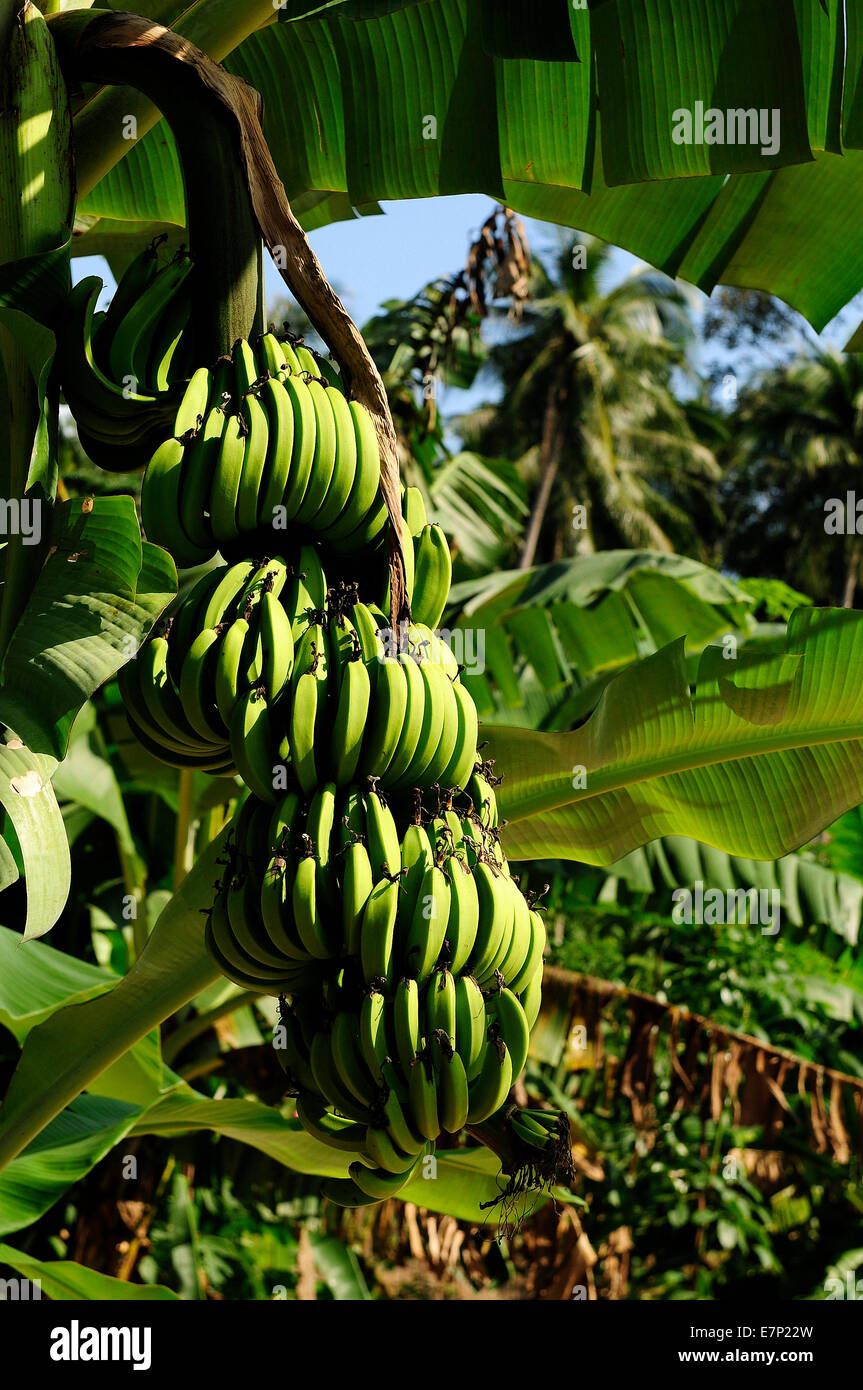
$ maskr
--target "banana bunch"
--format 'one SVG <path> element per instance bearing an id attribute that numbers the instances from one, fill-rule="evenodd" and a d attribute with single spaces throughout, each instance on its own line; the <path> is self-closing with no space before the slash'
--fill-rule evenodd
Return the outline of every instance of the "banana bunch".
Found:
<path id="1" fill-rule="evenodd" d="M 257 797 L 272 804 L 291 785 L 310 797 L 324 781 L 343 787 L 362 777 L 375 777 L 382 787 L 409 792 L 416 788 L 467 786 L 476 760 L 477 714 L 449 647 L 428 628 L 414 623 L 404 633 L 404 649 L 386 655 L 387 621 L 381 609 L 356 601 L 356 585 L 340 584 L 329 590 L 317 547 L 306 545 L 292 567 L 282 557 L 215 567 L 197 583 L 166 634 L 151 638 L 120 674 L 120 687 L 133 731 L 148 750 L 171 765 L 227 774 L 237 771 Z"/>
<path id="2" fill-rule="evenodd" d="M 156 375 L 166 383 L 158 395 L 147 390 L 153 379 L 148 372 L 151 340 L 160 324 L 156 310 L 146 324 L 137 315 L 138 335 L 134 342 L 124 333 L 125 352 L 124 371 L 116 378 L 112 373 L 106 345 L 112 335 L 111 308 L 104 316 L 95 314 L 95 306 L 103 286 L 99 277 L 84 278 L 70 293 L 58 338 L 58 361 L 63 394 L 76 422 L 81 444 L 95 463 L 114 472 L 133 471 L 146 463 L 157 443 L 170 436 L 181 434 L 196 424 L 196 419 L 181 409 L 184 392 L 172 374 L 166 375 L 158 364 Z M 156 254 L 143 253 L 156 265 Z"/>
<path id="3" fill-rule="evenodd" d="M 302 573 L 292 573 L 279 557 L 261 562 L 248 561 L 211 570 L 199 580 L 163 635 L 151 637 L 119 674 L 118 681 L 131 729 L 146 748 L 164 763 L 228 776 L 240 771 L 249 785 L 272 797 L 274 753 L 270 731 L 269 709 L 285 692 L 294 657 L 292 617 L 319 600 L 319 591 L 311 595 Z"/>
<path id="4" fill-rule="evenodd" d="M 246 987 L 266 990 L 269 983 L 279 983 L 283 968 L 308 967 L 322 984 L 343 974 L 359 992 L 374 987 L 391 996 L 409 978 L 425 998 L 432 976 L 442 976 L 447 989 L 467 973 L 481 989 L 505 989 L 520 1001 L 530 1027 L 538 1009 L 545 934 L 540 914 L 530 908 L 509 872 L 494 829 L 485 827 L 469 792 L 460 811 L 450 806 L 425 826 L 417 819 L 402 833 L 390 807 L 378 791 L 325 783 L 308 800 L 298 791 L 289 792 L 274 806 L 253 796 L 247 799 L 233 827 L 231 865 L 242 882 L 246 929 L 223 926 L 232 919 L 224 883 L 217 897 L 222 926 L 231 936 L 227 946 L 217 934 L 214 956 L 226 975 Z M 482 776 L 475 773 L 471 786 L 488 798 L 494 793 Z"/>
<path id="5" fill-rule="evenodd" d="M 529 1035 L 539 1009 L 545 932 L 540 914 L 529 906 L 511 876 L 499 843 L 496 801 L 488 766 L 478 766 L 461 795 L 448 797 L 424 825 L 421 807 L 405 829 L 376 790 L 325 784 L 309 800 L 290 792 L 275 808 L 250 795 L 235 820 L 226 869 L 206 926 L 206 947 L 224 975 L 243 988 L 292 997 L 282 1002 L 279 1058 L 298 1096 L 298 1116 L 309 1134 L 358 1156 L 347 1180 L 323 1188 L 332 1199 L 351 1206 L 393 1195 L 414 1176 L 442 1132 L 453 1134 L 500 1111 L 527 1058 Z"/>
<path id="6" fill-rule="evenodd" d="M 337 553 L 353 553 L 381 541 L 388 514 L 380 488 L 380 456 L 372 418 L 361 404 L 346 399 L 334 368 L 322 377 L 323 366 L 304 348 L 279 343 L 274 334 L 265 334 L 255 349 L 242 338 L 235 343 L 231 356 L 193 373 L 187 388 L 189 403 L 184 418 L 195 417 L 192 427 L 163 439 L 148 461 L 142 488 L 142 515 L 148 538 L 170 551 L 182 567 L 206 562 L 215 552 L 246 544 L 259 531 L 271 545 L 290 527 L 304 528 Z"/>
<path id="7" fill-rule="evenodd" d="M 565 1116 L 558 1112 L 545 1109 L 528 1107 L 520 1110 L 514 1110 L 508 1118 L 508 1124 L 521 1141 L 530 1148 L 545 1151 L 561 1142 L 562 1137 L 566 1143 L 569 1135 L 569 1125 Z"/>
<path id="8" fill-rule="evenodd" d="M 447 538 L 428 518 L 420 491 L 401 487 L 405 575 L 410 620 L 391 630 L 387 514 L 381 488 L 379 447 L 370 413 L 346 397 L 338 371 L 296 339 L 265 332 L 253 344 L 241 338 L 212 366 L 195 366 L 188 341 L 193 265 L 185 252 L 162 258 L 156 241 L 131 263 L 104 315 L 95 312 L 101 281 L 85 280 L 71 294 L 58 352 L 63 389 L 90 457 L 114 471 L 146 465 L 141 492 L 143 529 L 184 568 L 224 558 L 200 578 L 168 624 L 122 670 L 118 680 L 132 730 L 145 748 L 168 765 L 242 779 L 250 791 L 234 818 L 205 931 L 206 948 L 222 973 L 239 986 L 280 998 L 279 1054 L 307 1132 L 353 1157 L 347 1179 L 326 1181 L 323 1193 L 344 1206 L 373 1203 L 400 1192 L 421 1170 L 439 1138 L 500 1115 L 528 1150 L 549 1152 L 526 1163 L 533 1173 L 551 1174 L 564 1141 L 541 1111 L 512 1114 L 506 1100 L 526 1061 L 530 1030 L 539 1012 L 545 932 L 541 916 L 520 891 L 501 847 L 493 767 L 477 757 L 478 719 L 454 654 L 439 632 L 453 573 Z"/>

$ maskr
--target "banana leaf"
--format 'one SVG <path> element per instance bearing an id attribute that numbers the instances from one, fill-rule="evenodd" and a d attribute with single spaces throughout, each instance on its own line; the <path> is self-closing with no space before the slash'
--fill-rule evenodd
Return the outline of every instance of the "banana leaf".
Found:
<path id="1" fill-rule="evenodd" d="M 683 835 L 754 860 L 776 858 L 797 848 L 863 797 L 863 615 L 848 610 L 803 608 L 791 615 L 785 651 L 749 659 L 744 646 L 734 662 L 723 647 L 707 647 L 701 656 L 693 695 L 687 679 L 682 638 L 630 667 L 610 681 L 585 725 L 566 735 L 488 726 L 489 751 L 506 774 L 499 795 L 501 814 L 508 820 L 502 841 L 512 859 L 563 858 L 608 865 L 639 845 L 667 834 Z"/>

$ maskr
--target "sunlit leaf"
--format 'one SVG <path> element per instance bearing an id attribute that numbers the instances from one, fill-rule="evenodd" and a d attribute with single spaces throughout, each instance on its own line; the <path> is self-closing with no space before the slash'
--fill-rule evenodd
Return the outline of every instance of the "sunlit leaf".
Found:
<path id="1" fill-rule="evenodd" d="M 489 726 L 490 751 L 507 773 L 500 794 L 501 814 L 508 819 L 503 842 L 513 859 L 561 857 L 606 865 L 638 845 L 666 834 L 684 835 L 749 858 L 775 858 L 799 846 L 863 797 L 863 615 L 846 609 L 798 609 L 789 623 L 786 652 L 750 662 L 744 646 L 735 662 L 726 659 L 723 648 L 707 647 L 700 660 L 694 697 L 687 684 L 682 639 L 622 672 L 605 689 L 596 709 L 583 726 L 570 734 L 546 734 Z"/>

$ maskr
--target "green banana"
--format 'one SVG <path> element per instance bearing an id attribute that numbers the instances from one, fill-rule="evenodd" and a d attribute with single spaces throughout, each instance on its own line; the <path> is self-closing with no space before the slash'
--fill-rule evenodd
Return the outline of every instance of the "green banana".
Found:
<path id="1" fill-rule="evenodd" d="M 190 567 L 205 563 L 212 556 L 212 550 L 196 547 L 183 530 L 180 521 L 179 490 L 185 447 L 181 440 L 170 438 L 163 441 L 152 455 L 147 466 L 141 489 L 141 512 L 144 529 L 149 539 L 169 551 L 180 567 Z"/>
<path id="2" fill-rule="evenodd" d="M 229 723 L 229 731 L 231 755 L 243 781 L 257 797 L 270 804 L 277 802 L 277 795 L 274 785 L 273 736 L 269 707 L 264 693 L 256 687 L 247 691 L 237 699 Z"/>
<path id="3" fill-rule="evenodd" d="M 467 1119 L 470 1124 L 481 1123 L 499 1110 L 505 1101 L 513 1082 L 513 1070 L 511 1058 L 505 1044 L 499 1040 L 489 1040 L 486 1046 L 481 1069 L 477 1077 L 469 1086 L 470 1102 Z"/>
<path id="4" fill-rule="evenodd" d="M 526 988 L 528 981 L 532 980 L 538 969 L 541 975 L 541 968 L 546 945 L 546 932 L 544 924 L 540 915 L 535 909 L 531 909 L 529 914 L 531 926 L 531 940 L 528 952 L 521 969 L 508 984 L 513 993 L 519 995 Z"/>
<path id="5" fill-rule="evenodd" d="M 250 630 L 248 621 L 241 616 L 233 621 L 222 638 L 216 659 L 214 673 L 214 693 L 219 715 L 226 727 L 230 729 L 233 712 L 240 695 L 245 693 L 247 686 L 242 669 L 243 659 Z"/>
<path id="6" fill-rule="evenodd" d="M 393 999 L 393 1024 L 396 1053 L 399 1065 L 405 1077 L 409 1077 L 409 1068 L 420 1049 L 421 1040 L 420 1029 L 419 988 L 415 979 L 404 978 L 397 984 Z"/>
<path id="7" fill-rule="evenodd" d="M 240 338 L 234 344 L 232 350 L 232 359 L 234 368 L 235 382 L 234 391 L 238 400 L 251 391 L 257 382 L 261 375 L 255 353 L 251 345 L 247 340 Z"/>
<path id="8" fill-rule="evenodd" d="M 276 509 L 282 505 L 293 466 L 294 436 L 294 414 L 290 396 L 281 380 L 270 378 L 260 388 L 260 401 L 267 418 L 268 442 L 258 501 L 258 525 L 272 527 L 276 516 Z"/>
<path id="9" fill-rule="evenodd" d="M 365 1142 L 366 1128 L 360 1123 L 331 1114 L 315 1095 L 302 1090 L 296 1101 L 297 1116 L 304 1130 L 317 1140 L 337 1150 L 356 1153 L 362 1150 Z"/>
<path id="10" fill-rule="evenodd" d="M 469 976 L 462 976 L 456 980 L 456 1048 L 464 1064 L 468 1081 L 472 1081 L 477 1077 L 482 1066 L 486 1038 L 487 1020 L 483 995 L 475 980 Z"/>
<path id="11" fill-rule="evenodd" d="M 398 1194 L 412 1179 L 422 1163 L 422 1156 L 414 1159 L 411 1166 L 401 1173 L 394 1174 L 384 1169 L 369 1169 L 359 1162 L 352 1163 L 349 1168 L 349 1175 L 356 1185 L 370 1200 L 383 1201 Z"/>
<path id="12" fill-rule="evenodd" d="M 402 881 L 402 891 L 399 908 L 399 917 L 406 922 L 411 922 L 426 870 L 432 865 L 434 858 L 431 844 L 425 828 L 418 824 L 412 824 L 407 829 L 401 842 L 401 863 L 406 872 Z"/>
<path id="13" fill-rule="evenodd" d="M 398 883 L 383 879 L 374 885 L 364 908 L 360 931 L 360 955 L 363 977 L 367 984 L 379 979 L 391 980 L 393 968 L 393 949 L 398 900 Z"/>
<path id="14" fill-rule="evenodd" d="M 409 1100 L 411 1115 L 415 1126 L 420 1134 L 427 1140 L 435 1140 L 441 1131 L 438 1107 L 436 1079 L 429 1050 L 428 1056 L 422 1055 L 415 1059 L 409 1071 Z"/>
<path id="15" fill-rule="evenodd" d="M 401 868 L 401 850 L 397 827 L 391 811 L 376 792 L 370 792 L 365 801 L 367 847 L 373 875 L 376 881 L 386 873 L 391 876 L 398 874 Z"/>
<path id="16" fill-rule="evenodd" d="M 366 520 L 378 494 L 380 483 L 380 456 L 376 433 L 370 415 L 358 402 L 348 403 L 355 435 L 355 462 L 353 483 L 348 497 L 340 514 L 321 531 L 329 543 L 341 541 L 356 531 Z"/>
<path id="17" fill-rule="evenodd" d="M 474 947 L 479 925 L 479 898 L 473 874 L 457 855 L 452 855 L 448 861 L 450 888 L 450 909 L 445 938 L 450 968 L 454 975 L 458 975 L 468 962 Z"/>
<path id="18" fill-rule="evenodd" d="M 375 684 L 375 698 L 370 710 L 370 722 L 362 748 L 360 764 L 363 775 L 382 777 L 390 765 L 402 736 L 408 700 L 408 686 L 405 668 L 397 658 L 386 657 L 378 666 Z"/>
<path id="19" fill-rule="evenodd" d="M 303 1043 L 297 1023 L 290 1011 L 284 1005 L 279 1009 L 278 1023 L 274 1029 L 273 1045 L 278 1060 L 283 1069 L 290 1077 L 296 1087 L 307 1092 L 314 1089 L 314 1081 L 309 1062 L 308 1053 Z M 280 1031 L 283 1042 L 280 1047 L 277 1042 L 277 1035 Z"/>
<path id="20" fill-rule="evenodd" d="M 308 347 L 301 341 L 296 341 L 293 346 L 294 354 L 300 371 L 309 375 L 316 381 L 321 377 L 318 360 Z"/>
<path id="21" fill-rule="evenodd" d="M 242 414 L 226 414 L 216 466 L 212 479 L 210 497 L 210 522 L 215 540 L 221 545 L 234 539 L 237 534 L 237 505 L 243 469 L 245 450 L 245 423 Z"/>
<path id="22" fill-rule="evenodd" d="M 164 310 L 191 270 L 191 261 L 186 257 L 176 257 L 157 271 L 118 324 L 112 336 L 108 353 L 108 366 L 113 382 L 126 385 L 129 378 L 137 382 L 145 379 L 147 355 L 153 333 Z"/>
<path id="23" fill-rule="evenodd" d="M 229 618 L 233 619 L 236 615 L 237 598 L 255 571 L 255 566 L 253 562 L 246 560 L 233 565 L 221 567 L 217 572 L 220 576 L 217 584 L 208 599 L 200 621 L 200 629 L 218 627 Z"/>
<path id="24" fill-rule="evenodd" d="M 528 905 L 519 888 L 511 879 L 507 879 L 510 897 L 513 904 L 513 928 L 509 948 L 498 968 L 506 984 L 517 978 L 523 969 L 531 949 L 532 941 L 532 927 Z"/>
<path id="25" fill-rule="evenodd" d="M 243 461 L 237 497 L 236 518 L 236 533 L 253 532 L 257 529 L 260 497 L 267 456 L 269 431 L 267 414 L 256 395 L 250 392 L 242 398 L 240 410 L 245 429 Z"/>
<path id="26" fill-rule="evenodd" d="M 343 512 L 324 534 L 330 543 L 338 542 L 338 548 L 350 551 L 372 543 L 380 534 L 388 518 L 386 505 L 380 493 L 381 465 L 377 435 L 370 415 L 359 402 L 351 401 L 349 407 L 353 418 L 357 444 L 357 464 L 355 482 Z"/>
<path id="27" fill-rule="evenodd" d="M 330 1034 L 320 1029 L 313 1036 L 310 1048 L 310 1063 L 317 1090 L 336 1110 L 347 1117 L 360 1123 L 367 1123 L 371 1116 L 366 1107 L 356 1100 L 342 1083 L 338 1075 L 333 1058 Z"/>
<path id="28" fill-rule="evenodd" d="M 351 782 L 355 776 L 361 752 L 362 742 L 369 716 L 371 692 L 368 670 L 360 659 L 348 663 L 342 683 L 332 731 L 331 746 L 331 761 L 336 782 L 341 787 Z"/>
<path id="29" fill-rule="evenodd" d="M 318 960 L 330 959 L 333 954 L 325 931 L 325 927 L 317 910 L 317 862 L 314 854 L 307 852 L 299 859 L 294 876 L 292 891 L 293 914 L 297 932 L 308 954 Z"/>
<path id="30" fill-rule="evenodd" d="M 399 1151 L 385 1129 L 369 1126 L 365 1138 L 365 1150 L 369 1157 L 386 1173 L 412 1176 L 412 1171 L 425 1153 L 425 1145 L 422 1154 L 419 1160 L 415 1153 L 405 1155 Z"/>
<path id="31" fill-rule="evenodd" d="M 478 738 L 478 717 L 475 704 L 470 694 L 461 683 L 453 683 L 453 693 L 456 699 L 458 724 L 456 740 L 451 761 L 437 776 L 437 780 L 444 789 L 456 788 L 464 790 L 470 778 L 477 758 L 476 746 Z"/>
<path id="32" fill-rule="evenodd" d="M 353 488 L 357 466 L 357 442 L 350 407 L 344 396 L 337 390 L 327 390 L 325 394 L 332 414 L 335 434 L 335 454 L 332 474 L 323 500 L 313 521 L 316 531 L 326 531 L 342 513 Z"/>
<path id="33" fill-rule="evenodd" d="M 433 1064 L 437 1082 L 438 1117 L 443 1130 L 452 1134 L 458 1134 L 467 1122 L 470 1103 L 469 1088 L 466 1070 L 461 1057 L 442 1035 L 433 1035 L 431 1042 Z"/>
<path id="34" fill-rule="evenodd" d="M 365 845 L 359 840 L 348 846 L 344 854 L 344 864 L 341 895 L 342 915 L 342 932 L 345 952 L 356 957 L 359 952 L 360 932 L 363 913 L 374 883 L 371 865 Z"/>
<path id="35" fill-rule="evenodd" d="M 412 656 L 402 654 L 397 658 L 404 670 L 408 694 L 405 714 L 400 735 L 392 758 L 388 765 L 381 773 L 381 779 L 387 786 L 398 786 L 401 781 L 405 781 L 404 775 L 416 758 L 423 733 L 427 731 L 430 720 L 437 717 L 431 706 L 428 694 L 428 687 L 419 665 Z"/>
<path id="36" fill-rule="evenodd" d="M 259 629 L 262 652 L 261 682 L 266 690 L 268 699 L 273 703 L 285 687 L 293 669 L 294 647 L 290 618 L 278 597 L 270 590 L 263 594 L 260 601 Z"/>
<path id="37" fill-rule="evenodd" d="M 287 372 L 287 363 L 285 353 L 275 333 L 271 332 L 265 332 L 260 335 L 255 348 L 256 365 L 260 376 L 267 374 L 277 377 Z"/>
<path id="38" fill-rule="evenodd" d="M 268 937 L 274 948 L 288 958 L 300 962 L 307 962 L 311 959 L 296 930 L 294 922 L 292 900 L 293 868 L 292 862 L 287 861 L 284 852 L 273 855 L 261 879 L 259 906 L 263 925 Z"/>
<path id="39" fill-rule="evenodd" d="M 452 565 L 449 547 L 444 534 L 439 526 L 432 525 L 424 528 L 416 545 L 413 595 L 411 601 L 411 610 L 415 622 L 424 624 L 433 630 L 438 628 L 448 597 L 451 584 Z"/>
<path id="40" fill-rule="evenodd" d="M 289 377 L 283 382 L 293 410 L 292 454 L 289 477 L 281 503 L 288 521 L 295 519 L 305 497 L 316 452 L 317 417 L 309 388 L 301 378 Z"/>
<path id="41" fill-rule="evenodd" d="M 354 1014 L 341 1010 L 333 1019 L 330 1040 L 333 1062 L 341 1083 L 360 1104 L 371 1107 L 376 1103 L 378 1089 L 365 1064 L 360 1046 L 358 1022 Z"/>
<path id="42" fill-rule="evenodd" d="M 523 1009 L 529 1030 L 533 1028 L 540 1011 L 543 970 L 541 961 L 534 973 L 523 987 L 518 997 Z"/>
<path id="43" fill-rule="evenodd" d="M 505 936 L 511 925 L 512 904 L 504 885 L 504 880 L 484 861 L 480 861 L 473 870 L 479 901 L 479 924 L 474 948 L 469 961 L 470 970 L 479 983 L 483 982 L 498 955 Z"/>
<path id="44" fill-rule="evenodd" d="M 208 512 L 212 478 L 219 456 L 226 420 L 222 407 L 216 404 L 207 414 L 201 428 L 186 447 L 179 482 L 179 505 L 180 523 L 191 541 L 202 549 L 214 550 L 215 544 Z"/>
<path id="45" fill-rule="evenodd" d="M 456 1031 L 456 998 L 455 979 L 451 971 L 445 968 L 434 973 L 428 983 L 426 991 L 425 1004 L 426 1030 L 427 1036 L 440 1031 L 448 1037 L 450 1047 L 455 1047 Z"/>
<path id="46" fill-rule="evenodd" d="M 202 739 L 219 739 L 227 749 L 229 741 L 228 734 L 215 705 L 213 680 L 219 640 L 219 633 L 213 627 L 200 632 L 189 648 L 181 668 L 179 686 L 180 699 L 187 719 Z"/>
<path id="47" fill-rule="evenodd" d="M 386 1002 L 383 995 L 375 988 L 365 994 L 360 1010 L 359 1022 L 360 1034 L 360 1046 L 366 1065 L 376 1082 L 384 1083 L 384 1068 L 388 1062 L 388 1049 L 386 1033 Z"/>
<path id="48" fill-rule="evenodd" d="M 407 972 L 421 984 L 427 979 L 438 959 L 447 931 L 450 907 L 450 886 L 442 869 L 433 863 L 425 872 L 404 942 L 404 955 Z"/>
<path id="49" fill-rule="evenodd" d="M 455 712 L 449 709 L 450 681 L 435 664 L 429 661 L 423 661 L 418 668 L 424 687 L 424 717 L 414 756 L 400 777 L 395 778 L 396 785 L 409 786 L 425 785 L 433 779 L 426 777 L 427 771 L 433 769 L 435 757 L 443 735 L 445 718 Z"/>
<path id="50" fill-rule="evenodd" d="M 320 786 L 315 792 L 310 803 L 306 819 L 305 844 L 314 850 L 317 866 L 317 903 L 319 911 L 325 912 L 329 915 L 336 915 L 339 904 L 332 854 L 332 837 L 336 806 L 336 789 L 334 783 L 327 783 Z"/>
<path id="51" fill-rule="evenodd" d="M 500 1035 L 506 1045 L 511 1061 L 513 1081 L 517 1079 L 524 1067 L 528 1053 L 530 1030 L 523 1007 L 514 994 L 506 987 L 490 995 L 487 1006 L 489 1012 L 499 1025 Z"/>
<path id="52" fill-rule="evenodd" d="M 411 486 L 404 489 L 404 495 L 402 499 L 402 510 L 406 530 L 413 539 L 417 539 L 427 524 L 427 517 L 424 499 L 422 493 L 419 488 Z"/>

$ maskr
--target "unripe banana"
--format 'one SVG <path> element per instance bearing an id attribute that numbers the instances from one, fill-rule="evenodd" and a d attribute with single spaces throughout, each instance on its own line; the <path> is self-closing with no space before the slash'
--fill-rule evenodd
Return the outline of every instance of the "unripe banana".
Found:
<path id="1" fill-rule="evenodd" d="M 416 545 L 414 583 L 411 611 L 416 622 L 425 624 L 433 630 L 438 627 L 446 605 L 451 584 L 452 565 L 449 547 L 444 534 L 439 526 L 433 524 L 423 530 Z"/>

